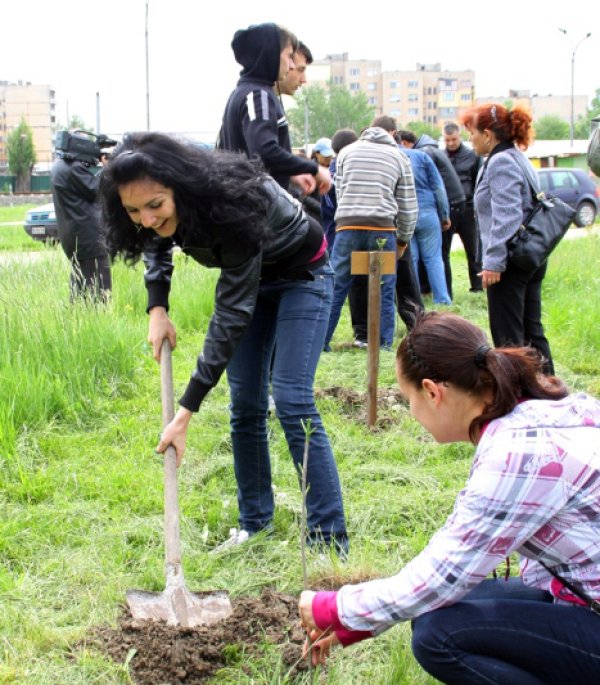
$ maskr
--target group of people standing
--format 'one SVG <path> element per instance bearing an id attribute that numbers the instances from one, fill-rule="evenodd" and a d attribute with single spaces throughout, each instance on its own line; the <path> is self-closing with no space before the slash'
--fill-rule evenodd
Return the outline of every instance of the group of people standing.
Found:
<path id="1" fill-rule="evenodd" d="M 495 349 L 476 326 L 449 312 L 414 312 L 397 354 L 397 380 L 413 416 L 440 442 L 470 441 L 477 448 L 469 480 L 451 516 L 423 552 L 394 577 L 342 588 L 336 593 L 303 593 L 299 604 L 302 622 L 314 642 L 309 650 L 314 661 L 324 661 L 335 643 L 349 644 L 378 634 L 401 620 L 414 620 L 413 649 L 423 667 L 445 683 L 596 683 L 600 669 L 600 637 L 593 602 L 600 600 L 600 452 L 600 403 L 585 395 L 571 396 L 554 375 L 540 320 L 539 289 L 543 273 L 520 273 L 509 264 L 501 243 L 520 223 L 529 206 L 528 186 L 515 160 L 529 140 L 530 123 L 520 110 L 484 105 L 464 118 L 476 154 L 488 156 L 476 178 L 460 144 L 447 151 L 451 162 L 464 167 L 462 210 L 442 194 L 435 153 L 403 154 L 385 121 L 375 121 L 354 143 L 346 131 L 344 147 L 334 135 L 336 199 L 333 269 L 323 228 L 289 192 L 292 183 L 301 196 L 330 193 L 331 172 L 318 160 L 292 155 L 285 113 L 277 95 L 300 85 L 310 55 L 291 32 L 272 23 L 237 31 L 231 46 L 243 70 L 226 106 L 217 150 L 211 151 L 157 132 L 127 134 L 103 170 L 100 186 L 109 250 L 132 264 L 144 258 L 150 342 L 157 360 L 165 337 L 175 347 L 178 333 L 168 311 L 175 245 L 201 265 L 220 269 L 214 308 L 203 345 L 173 421 L 164 429 L 157 451 L 173 444 L 180 464 L 191 419 L 225 371 L 229 382 L 233 460 L 238 489 L 239 527 L 232 529 L 227 545 L 242 544 L 259 531 L 269 531 L 274 513 L 267 424 L 270 391 L 296 468 L 302 464 L 306 421 L 311 422 L 308 474 L 308 543 L 347 555 L 348 535 L 339 477 L 329 438 L 314 402 L 313 385 L 320 354 L 329 341 L 350 283 L 344 265 L 350 251 L 377 243 L 403 257 L 406 268 L 416 272 L 422 256 L 435 298 L 450 300 L 442 257 L 442 229 L 474 230 L 467 208 L 476 209 L 482 244 L 482 268 L 473 250 L 471 288 L 487 290 Z M 513 550 L 526 557 L 521 576 L 510 583 L 483 580 Z M 382 326 L 382 345 L 393 345 L 393 324 Z M 415 185 L 418 174 L 432 186 L 431 196 Z M 360 201 L 346 189 L 362 188 Z M 512 305 L 511 322 L 500 320 Z"/>

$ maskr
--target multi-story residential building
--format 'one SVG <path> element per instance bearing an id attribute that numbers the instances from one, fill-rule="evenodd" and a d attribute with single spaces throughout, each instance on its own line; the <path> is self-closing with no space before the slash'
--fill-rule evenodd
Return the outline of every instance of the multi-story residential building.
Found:
<path id="1" fill-rule="evenodd" d="M 308 80 L 310 84 L 317 83 L 322 85 L 330 80 L 335 85 L 340 85 L 353 93 L 364 92 L 370 104 L 379 109 L 381 105 L 381 84 L 382 64 L 380 60 L 350 60 L 347 53 L 340 54 L 328 55 L 322 60 L 315 61 L 313 70 L 319 69 L 319 76 L 313 79 L 309 73 Z M 329 66 L 329 71 L 327 79 L 323 79 L 323 66 Z"/>
<path id="2" fill-rule="evenodd" d="M 515 105 L 521 105 L 529 110 L 534 120 L 538 120 L 545 116 L 557 116 L 566 121 L 570 121 L 571 113 L 571 95 L 547 95 L 531 94 L 529 90 L 509 90 L 508 96 L 495 96 L 477 97 L 476 104 L 483 104 L 493 102 L 503 103 L 509 101 Z M 573 95 L 573 106 L 574 120 L 577 121 L 579 117 L 586 115 L 588 99 L 586 95 Z"/>
<path id="3" fill-rule="evenodd" d="M 404 126 L 414 120 L 442 127 L 446 123 L 458 121 L 460 114 L 474 104 L 475 75 L 473 70 L 450 71 L 441 69 L 441 64 L 417 64 L 415 70 L 405 71 L 382 71 L 380 60 L 350 60 L 347 53 L 335 55 L 329 55 L 323 60 L 316 61 L 313 66 L 321 70 L 317 81 L 309 72 L 309 83 L 325 82 L 322 67 L 329 65 L 329 79 L 332 83 L 343 86 L 352 92 L 364 92 L 377 114 L 387 114 L 396 118 L 398 125 Z"/>
<path id="4" fill-rule="evenodd" d="M 53 134 L 56 122 L 55 111 L 55 93 L 50 85 L 36 85 L 26 82 L 10 83 L 6 81 L 0 81 L 0 167 L 5 167 L 7 163 L 7 154 L 6 143 L 9 133 L 18 126 L 23 117 L 32 130 L 33 140 L 38 164 L 42 166 L 49 165 L 53 158 Z"/>
<path id="5" fill-rule="evenodd" d="M 472 70 L 460 71 L 442 70 L 441 64 L 417 64 L 415 71 L 385 71 L 382 76 L 382 113 L 395 117 L 399 126 L 404 126 L 413 120 L 440 127 L 450 122 L 457 122 L 461 113 L 474 104 L 475 74 Z"/>

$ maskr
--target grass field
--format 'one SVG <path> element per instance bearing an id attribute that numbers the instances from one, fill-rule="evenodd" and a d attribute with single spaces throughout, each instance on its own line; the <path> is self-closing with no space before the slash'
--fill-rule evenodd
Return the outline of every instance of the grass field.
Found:
<path id="1" fill-rule="evenodd" d="M 94 625 L 114 623 L 128 587 L 161 590 L 164 586 L 162 538 L 162 464 L 154 451 L 160 426 L 159 374 L 146 342 L 145 294 L 141 270 L 115 266 L 113 301 L 105 308 L 68 305 L 69 267 L 61 249 L 44 249 L 36 259 L 15 261 L 13 248 L 0 255 L 0 684 L 50 685 L 131 683 L 126 665 L 111 663 L 92 649 L 76 646 Z M 469 445 L 437 446 L 400 406 L 380 410 L 381 427 L 370 432 L 351 407 L 328 395 L 318 401 L 340 470 L 352 544 L 347 565 L 310 560 L 313 583 L 326 574 L 392 574 L 417 553 L 443 521 L 467 475 L 473 450 Z M 224 379 L 210 395 L 191 425 L 187 454 L 179 476 L 186 578 L 191 589 L 228 589 L 233 596 L 258 594 L 264 585 L 297 595 L 302 586 L 299 542 L 301 498 L 280 426 L 272 419 L 271 447 L 277 506 L 273 533 L 222 556 L 208 554 L 238 521 L 230 446 L 227 387 Z M 600 395 L 599 237 L 590 235 L 559 245 L 544 284 L 545 323 L 558 371 L 571 388 Z M 421 672 L 409 651 L 410 627 L 401 624 L 377 639 L 337 653 L 319 682 L 335 685 L 430 685 L 434 682 Z M 210 315 L 216 274 L 179 257 L 170 304 L 179 335 L 174 360 L 176 397 L 185 388 Z M 341 386 L 360 391 L 366 388 L 366 357 L 364 351 L 343 347 L 352 338 L 346 310 L 330 353 L 321 357 L 316 384 L 319 389 Z M 464 255 L 454 253 L 455 301 L 452 310 L 486 327 L 485 297 L 468 293 Z M 249 676 L 229 672 L 216 677 L 217 683 L 283 683 L 277 647 L 270 646 Z M 380 387 L 394 386 L 394 354 L 381 353 Z M 6 235 L 0 227 L 0 250 Z"/>

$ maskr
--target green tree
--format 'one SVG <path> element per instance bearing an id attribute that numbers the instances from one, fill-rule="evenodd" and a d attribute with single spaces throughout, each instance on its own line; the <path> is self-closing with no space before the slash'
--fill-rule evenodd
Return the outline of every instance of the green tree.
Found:
<path id="1" fill-rule="evenodd" d="M 556 115 L 546 115 L 534 122 L 534 128 L 537 140 L 564 140 L 569 138 L 570 132 L 569 123 L 563 119 Z"/>
<path id="2" fill-rule="evenodd" d="M 8 164 L 11 174 L 16 175 L 16 184 L 15 191 L 20 192 L 27 192 L 30 188 L 31 176 L 31 172 L 36 160 L 36 155 L 33 140 L 32 130 L 23 117 L 19 123 L 20 124 L 7 135 L 7 150 Z"/>
<path id="3" fill-rule="evenodd" d="M 411 121 L 406 125 L 406 129 L 410 130 L 418 137 L 424 135 L 428 135 L 435 140 L 439 140 L 442 134 L 441 129 L 431 124 L 429 124 L 419 121 Z"/>
<path id="4" fill-rule="evenodd" d="M 588 139 L 590 132 L 590 117 L 580 115 L 574 125 L 574 138 L 579 140 Z"/>
<path id="5" fill-rule="evenodd" d="M 331 138 L 336 131 L 341 128 L 350 128 L 358 133 L 371 122 L 374 116 L 374 109 L 368 102 L 367 96 L 361 92 L 353 94 L 342 86 L 329 83 L 326 89 L 316 85 L 303 88 L 295 97 L 298 106 L 289 110 L 287 114 L 290 125 L 292 144 L 300 147 L 305 141 L 305 117 L 307 111 L 308 117 L 307 137 L 309 141 L 314 141 L 323 136 Z"/>

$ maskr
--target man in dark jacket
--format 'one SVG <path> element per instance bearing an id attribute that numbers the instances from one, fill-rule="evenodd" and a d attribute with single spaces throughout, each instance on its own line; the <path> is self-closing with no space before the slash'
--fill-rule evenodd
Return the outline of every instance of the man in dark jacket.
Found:
<path id="1" fill-rule="evenodd" d="M 232 48 L 237 62 L 243 66 L 240 79 L 228 100 L 223 117 L 218 146 L 222 149 L 246 153 L 248 157 L 259 156 L 267 170 L 286 191 L 291 180 L 299 186 L 304 194 L 310 194 L 317 186 L 321 193 L 327 192 L 331 183 L 328 170 L 315 162 L 292 154 L 287 119 L 274 91 L 275 83 L 285 78 L 298 42 L 295 36 L 285 29 L 272 23 L 263 23 L 236 32 L 232 42 Z"/>
<path id="2" fill-rule="evenodd" d="M 481 276 L 477 275 L 481 272 L 481 256 L 480 239 L 475 219 L 473 198 L 477 177 L 481 164 L 481 158 L 471 149 L 464 145 L 461 139 L 459 126 L 453 122 L 445 126 L 443 131 L 444 135 L 445 151 L 460 179 L 466 198 L 465 211 L 452 222 L 449 239 L 451 240 L 454 233 L 458 233 L 463 244 L 467 258 L 471 292 L 483 292 Z"/>
<path id="3" fill-rule="evenodd" d="M 397 132 L 401 143 L 404 147 L 418 149 L 428 154 L 432 159 L 442 178 L 450 206 L 450 214 L 451 228 L 464 212 L 466 199 L 460 180 L 450 161 L 444 153 L 438 146 L 436 141 L 428 135 L 423 133 L 418 139 L 412 131 L 403 130 Z M 453 298 L 452 283 L 452 277 L 450 259 L 451 241 L 452 237 L 451 230 L 445 229 L 442 233 L 442 257 L 444 265 L 448 295 Z M 426 274 L 419 272 L 419 277 L 422 283 L 427 280 Z"/>
<path id="4" fill-rule="evenodd" d="M 100 219 L 100 208 L 97 198 L 99 183 L 99 175 L 97 166 L 75 159 L 63 159 L 61 151 L 56 151 L 57 157 L 51 169 L 51 185 L 60 243 L 72 265 L 71 280 L 71 298 L 85 295 L 97 299 L 106 300 L 110 293 L 112 284 L 111 279 L 110 262 Z"/>

